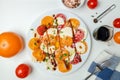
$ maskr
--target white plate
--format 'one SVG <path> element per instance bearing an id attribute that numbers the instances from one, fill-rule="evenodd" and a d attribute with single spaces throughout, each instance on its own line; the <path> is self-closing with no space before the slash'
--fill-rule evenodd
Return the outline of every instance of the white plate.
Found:
<path id="1" fill-rule="evenodd" d="M 55 71 L 50 71 L 46 69 L 46 65 L 43 63 L 36 63 L 33 65 L 37 66 L 38 70 L 43 71 L 45 72 L 43 73 L 49 74 L 64 75 L 72 73 L 76 71 L 82 66 L 83 66 L 83 65 L 86 61 L 90 53 L 91 47 L 91 37 L 89 31 L 87 27 L 83 21 L 80 17 L 70 12 L 64 10 L 58 9 L 56 10 L 54 10 L 48 11 L 43 14 L 37 19 L 36 19 L 34 23 L 33 21 L 32 27 L 31 25 L 30 30 L 31 28 L 36 29 L 40 24 L 41 19 L 45 16 L 49 15 L 50 16 L 54 15 L 52 14 L 62 13 L 66 15 L 67 19 L 71 18 L 75 18 L 79 20 L 80 22 L 80 26 L 86 28 L 87 32 L 87 36 L 86 41 L 88 45 L 88 49 L 86 53 L 81 55 L 82 60 L 83 61 L 77 64 L 78 65 L 73 65 L 72 68 L 73 69 L 68 72 L 64 73 L 63 73 L 57 70 Z M 28 40 L 29 42 L 30 38 L 32 38 L 34 36 L 32 31 L 29 30 Z M 30 53 L 32 53 L 32 52 L 29 48 Z"/>

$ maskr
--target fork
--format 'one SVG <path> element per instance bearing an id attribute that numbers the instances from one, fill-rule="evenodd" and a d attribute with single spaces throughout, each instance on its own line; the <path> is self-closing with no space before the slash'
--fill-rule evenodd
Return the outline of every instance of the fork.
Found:
<path id="1" fill-rule="evenodd" d="M 106 60 L 104 61 L 100 64 L 101 65 L 97 64 L 94 71 L 83 80 L 88 80 L 92 75 L 97 73 L 101 71 L 106 67 L 110 66 L 111 64 L 109 60 Z"/>
<path id="2" fill-rule="evenodd" d="M 88 80 L 92 75 L 97 73 L 98 72 L 102 70 L 97 66 L 99 65 L 96 65 L 95 69 L 91 74 L 87 76 L 84 80 Z"/>

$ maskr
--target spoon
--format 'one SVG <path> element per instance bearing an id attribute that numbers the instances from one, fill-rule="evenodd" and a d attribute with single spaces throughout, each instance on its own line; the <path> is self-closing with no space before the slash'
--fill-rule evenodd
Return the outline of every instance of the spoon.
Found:
<path id="1" fill-rule="evenodd" d="M 83 80 L 88 80 L 93 74 L 97 74 L 96 73 L 101 71 L 106 67 L 110 66 L 111 64 L 109 60 L 107 60 L 103 61 L 101 64 L 97 64 L 94 71 Z"/>
<path id="2" fill-rule="evenodd" d="M 117 6 L 114 4 L 112 5 L 99 15 L 97 18 L 93 19 L 93 22 L 96 23 L 101 19 L 107 14 L 115 8 Z"/>

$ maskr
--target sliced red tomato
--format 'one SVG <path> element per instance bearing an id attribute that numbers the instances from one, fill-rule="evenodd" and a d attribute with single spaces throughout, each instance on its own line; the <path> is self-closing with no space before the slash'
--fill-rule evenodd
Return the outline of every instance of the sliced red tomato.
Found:
<path id="1" fill-rule="evenodd" d="M 18 65 L 18 66 L 15 71 L 17 77 L 22 78 L 24 78 L 28 76 L 31 70 L 30 66 L 29 66 L 26 64 L 22 64 Z"/>
<path id="2" fill-rule="evenodd" d="M 66 16 L 64 14 L 60 13 L 56 15 L 57 22 L 59 30 L 60 28 L 61 30 L 64 26 L 66 22 Z"/>
<path id="3" fill-rule="evenodd" d="M 120 28 L 120 18 L 116 18 L 113 22 L 114 27 L 116 28 Z"/>
<path id="4" fill-rule="evenodd" d="M 79 29 L 78 29 L 75 34 L 74 41 L 74 42 L 78 42 L 82 40 L 84 38 L 85 34 L 83 30 Z"/>
<path id="5" fill-rule="evenodd" d="M 65 22 L 66 20 L 66 16 L 64 14 L 60 13 L 56 15 L 56 19 L 57 17 L 61 17 Z"/>
<path id="6" fill-rule="evenodd" d="M 98 1 L 96 0 L 88 0 L 87 5 L 90 9 L 93 9 L 97 7 L 98 3 Z"/>
<path id="7" fill-rule="evenodd" d="M 82 61 L 80 55 L 77 53 L 76 53 L 73 60 L 72 59 L 71 64 L 75 64 L 73 65 L 77 64 Z"/>
<path id="8" fill-rule="evenodd" d="M 37 31 L 39 35 L 43 35 L 44 33 L 44 32 L 48 29 L 44 26 L 41 25 L 37 27 Z"/>

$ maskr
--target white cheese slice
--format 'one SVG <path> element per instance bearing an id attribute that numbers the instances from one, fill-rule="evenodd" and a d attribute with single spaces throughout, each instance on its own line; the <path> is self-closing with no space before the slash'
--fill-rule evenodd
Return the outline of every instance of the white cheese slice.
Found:
<path id="1" fill-rule="evenodd" d="M 85 44 L 81 42 L 77 42 L 76 44 L 76 48 L 78 52 L 83 53 L 86 51 L 86 45 Z"/>
<path id="2" fill-rule="evenodd" d="M 55 28 L 49 28 L 47 31 L 47 33 L 52 35 L 55 36 L 57 35 L 57 29 Z M 44 34 L 45 37 L 46 33 L 46 31 Z"/>
<path id="3" fill-rule="evenodd" d="M 63 18 L 59 17 L 56 18 L 57 20 L 58 25 L 63 25 L 65 23 Z"/>
<path id="4" fill-rule="evenodd" d="M 48 49 L 49 53 L 52 54 L 55 52 L 55 46 L 49 46 Z"/>
<path id="5" fill-rule="evenodd" d="M 41 43 L 40 48 L 42 50 L 47 53 L 48 52 L 47 47 L 44 43 Z"/>
<path id="6" fill-rule="evenodd" d="M 68 36 L 72 37 L 73 36 L 72 31 L 73 30 L 69 27 L 64 27 L 66 28 L 61 29 L 60 33 L 60 37 L 63 38 L 64 36 Z"/>
<path id="7" fill-rule="evenodd" d="M 66 47 L 65 45 L 65 49 L 69 51 L 70 55 L 70 60 L 71 62 L 74 58 L 75 54 L 75 49 L 70 47 Z"/>

